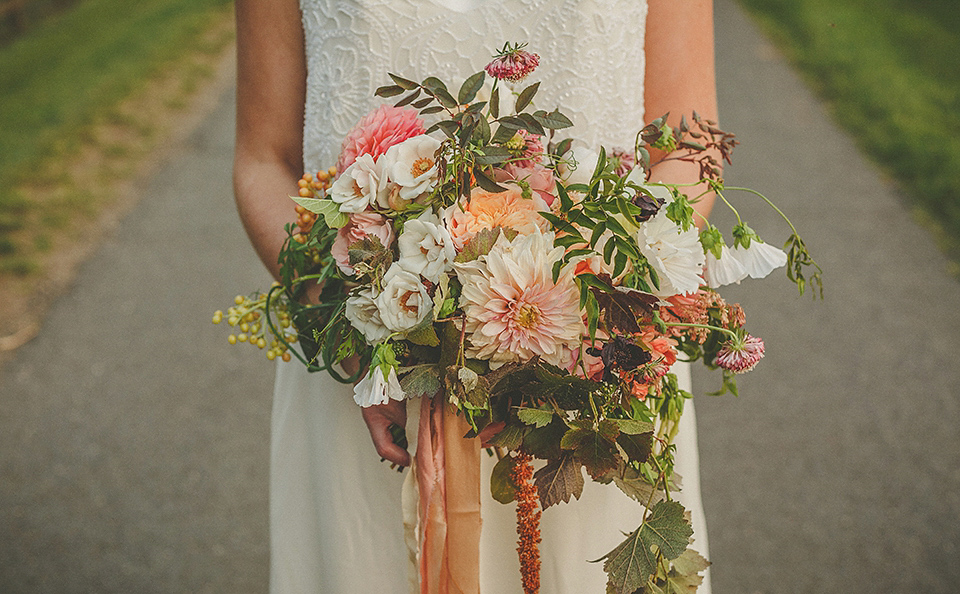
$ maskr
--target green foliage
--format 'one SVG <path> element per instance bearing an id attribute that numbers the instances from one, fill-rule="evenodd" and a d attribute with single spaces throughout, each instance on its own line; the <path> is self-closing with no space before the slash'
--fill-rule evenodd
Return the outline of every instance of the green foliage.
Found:
<path id="1" fill-rule="evenodd" d="M 22 219 L 30 205 L 25 205 L 14 195 L 16 185 L 36 173 L 40 163 L 79 141 L 85 127 L 108 115 L 119 103 L 147 79 L 187 52 L 213 50 L 201 42 L 202 34 L 214 18 L 223 18 L 227 0 L 145 0 L 139 3 L 120 0 L 83 0 L 70 9 L 47 20 L 0 50 L 0 216 L 0 220 Z M 10 228 L 0 223 L 0 239 L 6 239 Z"/>
<path id="2" fill-rule="evenodd" d="M 828 100 L 838 124 L 853 132 L 862 148 L 905 186 L 914 201 L 930 215 L 929 219 L 945 231 L 948 252 L 955 258 L 960 257 L 960 125 L 960 69 L 956 65 L 956 56 L 960 55 L 960 12 L 952 0 L 878 0 L 872 3 L 853 0 L 741 0 L 819 94 Z"/>
<path id="3" fill-rule="evenodd" d="M 686 548 L 693 529 L 685 519 L 683 507 L 678 503 L 670 501 L 664 501 L 653 506 L 650 515 L 637 530 L 632 533 L 619 545 L 603 557 L 605 570 L 616 594 L 631 594 L 644 587 L 652 576 L 656 575 L 661 558 L 668 561 L 678 558 Z"/>

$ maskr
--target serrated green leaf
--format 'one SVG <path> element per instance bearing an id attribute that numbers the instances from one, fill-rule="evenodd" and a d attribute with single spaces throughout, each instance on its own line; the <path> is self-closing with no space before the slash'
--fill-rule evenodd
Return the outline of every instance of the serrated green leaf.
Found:
<path id="1" fill-rule="evenodd" d="M 554 412 L 552 410 L 548 410 L 532 408 L 520 408 L 517 413 L 520 421 L 528 425 L 532 425 L 538 428 L 541 428 L 549 424 L 552 420 L 554 416 Z"/>
<path id="2" fill-rule="evenodd" d="M 501 447 L 511 451 L 517 450 L 521 445 L 526 432 L 526 428 L 519 427 L 515 425 L 508 425 L 491 439 L 489 443 L 496 447 Z"/>
<path id="3" fill-rule="evenodd" d="M 405 338 L 415 344 L 423 346 L 435 347 L 440 345 L 440 340 L 433 326 L 432 320 L 428 317 L 425 322 L 420 324 L 406 333 Z"/>
<path id="4" fill-rule="evenodd" d="M 573 455 L 567 454 L 558 459 L 550 460 L 547 465 L 536 471 L 534 475 L 534 483 L 538 491 L 541 507 L 545 509 L 561 502 L 568 503 L 571 497 L 578 499 L 582 493 L 584 482 L 580 463 L 576 461 Z"/>
<path id="5" fill-rule="evenodd" d="M 409 368 L 400 368 L 398 371 L 400 385 L 404 392 L 407 398 L 420 397 L 431 397 L 441 389 L 439 370 L 437 366 L 433 365 L 420 365 Z"/>
<path id="6" fill-rule="evenodd" d="M 484 229 L 480 231 L 464 245 L 463 250 L 455 257 L 454 261 L 458 263 L 463 263 L 473 261 L 484 255 L 488 254 L 499 237 L 501 232 L 501 227 L 495 227 L 491 229 Z"/>
<path id="7" fill-rule="evenodd" d="M 613 473 L 612 479 L 616 486 L 626 495 L 644 505 L 650 504 L 652 505 L 665 500 L 665 494 L 662 490 L 658 489 L 654 493 L 654 487 L 635 470 L 631 467 L 627 466 L 622 472 Z"/>
<path id="8" fill-rule="evenodd" d="M 658 555 L 662 555 L 668 561 L 679 557 L 686 548 L 693 531 L 691 526 L 684 518 L 684 509 L 679 503 L 672 501 L 664 501 L 655 505 L 646 521 L 613 550 L 603 557 L 605 570 L 617 594 L 632 594 L 645 586 L 652 575 L 656 573 Z"/>
<path id="9" fill-rule="evenodd" d="M 615 419 L 613 420 L 617 425 L 620 431 L 620 432 L 631 435 L 637 435 L 653 431 L 653 427 L 651 423 L 645 421 L 632 419 Z"/>

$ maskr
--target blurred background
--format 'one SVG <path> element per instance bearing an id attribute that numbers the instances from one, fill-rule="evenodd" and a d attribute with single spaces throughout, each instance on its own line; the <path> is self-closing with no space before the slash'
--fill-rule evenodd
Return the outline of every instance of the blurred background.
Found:
<path id="1" fill-rule="evenodd" d="M 240 293 L 269 283 L 244 235 L 233 206 L 231 186 L 234 99 L 232 5 L 226 0 L 0 0 L 0 592 L 266 592 L 268 579 L 267 478 L 272 364 L 248 346 L 228 346 L 225 330 L 210 325 L 210 315 Z M 960 13 L 952 0 L 716 0 L 716 35 L 721 124 L 741 139 L 725 181 L 763 191 L 788 213 L 826 274 L 824 301 L 802 296 L 783 278 L 732 286 L 724 294 L 745 306 L 749 330 L 767 341 L 767 358 L 740 382 L 740 397 L 710 397 L 720 378 L 697 370 L 695 380 L 704 500 L 709 524 L 715 593 L 960 592 L 960 268 Z M 748 194 L 730 193 L 742 215 L 769 243 L 781 244 L 790 228 Z M 718 206 L 713 222 L 728 231 L 733 219 Z"/>

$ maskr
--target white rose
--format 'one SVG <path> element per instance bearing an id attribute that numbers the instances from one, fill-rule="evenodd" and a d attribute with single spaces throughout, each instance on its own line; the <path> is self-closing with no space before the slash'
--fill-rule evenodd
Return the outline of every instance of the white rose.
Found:
<path id="1" fill-rule="evenodd" d="M 361 156 L 342 173 L 332 185 L 330 189 L 331 200 L 339 204 L 340 213 L 361 213 L 375 200 L 380 189 L 381 169 L 369 154 Z"/>
<path id="2" fill-rule="evenodd" d="M 563 160 L 557 165 L 557 171 L 565 185 L 581 184 L 589 185 L 593 173 L 599 159 L 599 153 L 584 147 L 578 146 L 573 148 L 565 154 Z"/>
<path id="3" fill-rule="evenodd" d="M 434 188 L 438 179 L 438 170 L 435 154 L 441 143 L 428 135 L 418 135 L 389 148 L 381 158 L 382 170 L 382 178 L 389 183 L 382 184 L 377 200 L 378 205 L 384 208 L 390 208 L 389 198 L 393 192 L 402 200 L 411 201 Z"/>
<path id="4" fill-rule="evenodd" d="M 370 374 L 366 376 L 354 386 L 354 400 L 360 407 L 367 407 L 384 404 L 391 400 L 402 400 L 406 397 L 399 383 L 395 369 L 391 367 L 388 376 L 384 378 L 381 366 L 376 366 Z"/>
<path id="5" fill-rule="evenodd" d="M 398 262 L 394 262 L 382 279 L 383 291 L 374 299 L 381 319 L 386 327 L 395 332 L 405 332 L 417 326 L 433 309 L 433 303 L 418 275 L 405 271 L 400 267 Z"/>
<path id="6" fill-rule="evenodd" d="M 398 240 L 400 256 L 398 263 L 401 268 L 416 275 L 421 275 L 435 284 L 442 275 L 451 269 L 453 260 L 456 254 L 454 245 L 449 232 L 432 210 L 428 210 L 418 218 L 407 221 Z"/>
<path id="7" fill-rule="evenodd" d="M 378 308 L 374 300 L 375 296 L 372 288 L 369 287 L 351 296 L 346 299 L 345 315 L 354 327 L 361 332 L 370 344 L 378 343 L 389 336 L 390 330 L 385 327 L 381 319 Z"/>

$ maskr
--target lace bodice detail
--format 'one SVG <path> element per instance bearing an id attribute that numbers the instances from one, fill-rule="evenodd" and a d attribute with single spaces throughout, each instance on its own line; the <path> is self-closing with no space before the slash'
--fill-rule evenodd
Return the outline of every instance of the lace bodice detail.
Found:
<path id="1" fill-rule="evenodd" d="M 482 68 L 505 42 L 528 42 L 528 49 L 541 55 L 541 67 L 522 84 L 544 81 L 534 105 L 547 111 L 558 107 L 575 122 L 575 137 L 591 146 L 630 147 L 643 123 L 644 37 L 647 6 L 644 0 L 301 0 L 308 72 L 304 136 L 304 163 L 307 170 L 325 169 L 336 162 L 341 140 L 361 117 L 384 100 L 372 96 L 378 86 L 391 84 L 387 71 L 419 81 L 430 75 L 443 79 L 455 93 L 463 79 Z"/>

